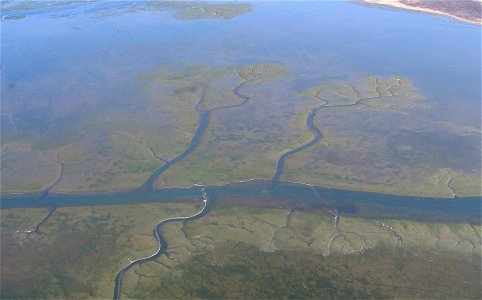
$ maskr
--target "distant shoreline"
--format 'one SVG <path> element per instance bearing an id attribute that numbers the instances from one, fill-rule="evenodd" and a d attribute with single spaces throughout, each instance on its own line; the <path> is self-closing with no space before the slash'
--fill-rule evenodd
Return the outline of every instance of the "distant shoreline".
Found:
<path id="1" fill-rule="evenodd" d="M 477 21 L 456 15 L 452 13 L 432 8 L 420 7 L 406 3 L 403 3 L 399 0 L 363 0 L 364 3 L 369 4 L 385 6 L 403 9 L 428 13 L 440 15 L 444 16 L 449 17 L 458 21 L 469 24 L 482 26 L 482 20 L 480 19 Z M 473 2 L 480 2 L 479 0 L 475 0 Z"/>

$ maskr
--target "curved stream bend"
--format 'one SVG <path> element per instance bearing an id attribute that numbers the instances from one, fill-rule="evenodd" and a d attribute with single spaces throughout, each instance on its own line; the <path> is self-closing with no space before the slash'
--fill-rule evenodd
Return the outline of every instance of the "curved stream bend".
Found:
<path id="1" fill-rule="evenodd" d="M 141 188 L 141 190 L 154 191 L 156 190 L 156 182 L 160 175 L 170 168 L 171 166 L 180 161 L 186 157 L 196 148 L 200 141 L 206 129 L 212 112 L 223 109 L 235 108 L 243 105 L 247 103 L 250 99 L 249 97 L 243 94 L 239 91 L 249 80 L 245 80 L 234 88 L 233 91 L 234 95 L 242 99 L 242 102 L 238 104 L 219 106 L 206 110 L 200 108 L 201 103 L 204 101 L 205 95 L 205 88 L 203 87 L 202 95 L 199 101 L 195 106 L 195 110 L 199 113 L 199 124 L 189 146 L 180 154 L 167 162 L 160 168 L 151 175 Z"/>
<path id="2" fill-rule="evenodd" d="M 306 122 L 307 127 L 309 128 L 313 135 L 313 138 L 308 142 L 296 148 L 282 154 L 278 160 L 275 173 L 272 178 L 272 182 L 276 185 L 279 183 L 281 175 L 282 175 L 286 158 L 291 155 L 303 150 L 317 143 L 322 139 L 323 135 L 319 129 L 314 125 L 314 118 L 317 112 L 327 104 L 327 101 L 319 106 L 312 109 L 309 112 Z"/>
<path id="3" fill-rule="evenodd" d="M 122 280 L 125 273 L 131 268 L 136 265 L 139 265 L 145 262 L 152 261 L 156 259 L 161 255 L 167 250 L 168 245 L 166 241 L 161 234 L 161 230 L 164 225 L 169 223 L 176 222 L 185 222 L 201 218 L 207 214 L 209 210 L 212 205 L 213 200 L 209 199 L 206 194 L 205 189 L 202 189 L 202 197 L 204 204 L 203 208 L 197 213 L 193 215 L 186 217 L 176 217 L 164 219 L 155 226 L 153 234 L 157 241 L 158 245 L 158 250 L 153 254 L 147 257 L 142 258 L 132 261 L 125 267 L 116 275 L 115 280 L 114 294 L 113 299 L 116 300 L 120 298 L 121 286 Z"/>
<path id="4" fill-rule="evenodd" d="M 59 156 L 60 156 L 61 152 L 67 148 L 68 148 L 72 145 L 68 145 L 64 147 L 61 150 L 55 154 L 55 160 L 46 159 L 50 162 L 57 164 L 59 168 L 57 176 L 55 180 L 51 183 L 42 188 L 38 195 L 42 198 L 43 198 L 47 197 L 53 189 L 60 181 L 62 178 L 64 171 L 64 161 L 61 160 Z"/>
<path id="5" fill-rule="evenodd" d="M 306 121 L 306 125 L 313 135 L 312 139 L 306 143 L 285 153 L 280 156 L 277 163 L 276 170 L 271 180 L 274 185 L 278 185 L 281 177 L 283 173 L 285 162 L 288 156 L 292 155 L 305 149 L 319 142 L 323 137 L 322 131 L 314 125 L 314 118 L 319 110 L 323 108 L 332 108 L 347 107 L 356 106 L 368 100 L 377 99 L 384 97 L 394 97 L 394 95 L 383 96 L 379 90 L 380 85 L 377 81 L 378 85 L 379 86 L 375 87 L 378 95 L 372 97 L 358 98 L 359 93 L 355 90 L 358 99 L 356 99 L 353 103 L 343 104 L 338 104 L 330 105 L 328 101 L 322 98 L 317 95 L 313 97 L 323 102 L 322 104 L 310 110 Z M 391 90 L 392 86 L 387 89 Z"/>

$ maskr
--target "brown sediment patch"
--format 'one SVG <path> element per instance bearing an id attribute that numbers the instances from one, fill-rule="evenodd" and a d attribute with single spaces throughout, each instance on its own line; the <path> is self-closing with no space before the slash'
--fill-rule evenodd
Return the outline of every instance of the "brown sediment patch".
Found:
<path id="1" fill-rule="evenodd" d="M 477 266 L 449 257 L 437 255 L 430 260 L 416 255 L 404 256 L 403 265 L 397 264 L 398 252 L 382 248 L 372 249 L 362 254 L 350 256 L 336 255 L 325 257 L 301 251 L 279 251 L 269 254 L 245 244 L 237 244 L 226 247 L 221 247 L 193 257 L 177 267 L 179 271 L 178 276 L 168 275 L 151 287 L 139 286 L 130 295 L 138 298 L 149 298 L 159 294 L 168 286 L 178 292 L 179 298 L 191 297 L 210 298 L 237 298 L 243 295 L 249 298 L 372 298 L 421 298 L 428 297 L 457 298 L 461 297 L 472 298 L 480 298 L 480 271 Z"/>
<path id="2" fill-rule="evenodd" d="M 473 24 L 482 25 L 481 11 L 482 7 L 482 2 L 479 0 L 448 0 L 441 1 L 419 0 L 364 0 L 365 3 L 381 5 L 404 9 L 436 14 L 446 16 L 462 22 Z"/>

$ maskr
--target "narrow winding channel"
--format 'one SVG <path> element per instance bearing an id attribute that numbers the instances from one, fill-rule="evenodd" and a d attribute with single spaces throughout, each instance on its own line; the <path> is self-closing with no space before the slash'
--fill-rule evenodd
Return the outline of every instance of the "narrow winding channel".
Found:
<path id="1" fill-rule="evenodd" d="M 197 213 L 193 215 L 185 217 L 178 217 L 168 218 L 161 221 L 154 227 L 153 234 L 157 241 L 158 245 L 158 250 L 150 256 L 142 258 L 132 261 L 117 274 L 115 278 L 115 283 L 113 299 L 116 300 L 120 299 L 121 288 L 122 284 L 122 280 L 125 273 L 135 265 L 139 265 L 143 263 L 155 260 L 163 254 L 164 254 L 168 247 L 167 241 L 163 237 L 161 232 L 162 228 L 165 224 L 176 222 L 187 222 L 193 220 L 198 219 L 208 214 L 213 202 L 213 200 L 208 197 L 206 191 L 202 188 L 202 198 L 204 205 L 202 209 Z"/>
<path id="2" fill-rule="evenodd" d="M 59 183 L 62 177 L 64 168 L 63 163 L 59 162 L 60 170 L 59 169 L 59 174 L 53 183 L 50 184 L 44 188 L 39 192 L 39 196 L 40 198 L 44 198 L 48 196 L 53 188 Z"/>
<path id="3" fill-rule="evenodd" d="M 207 127 L 212 113 L 218 110 L 234 108 L 239 107 L 247 103 L 250 99 L 249 97 L 241 93 L 240 89 L 246 85 L 249 81 L 245 80 L 234 88 L 233 91 L 234 95 L 243 100 L 238 104 L 227 105 L 215 107 L 207 110 L 200 109 L 201 104 L 204 100 L 205 96 L 205 87 L 203 87 L 202 95 L 198 103 L 196 104 L 195 109 L 199 114 L 199 124 L 190 144 L 182 153 L 170 160 L 151 175 L 144 184 L 140 188 L 141 191 L 156 191 L 156 182 L 160 175 L 167 171 L 172 166 L 186 157 L 197 147 Z"/>
<path id="4" fill-rule="evenodd" d="M 315 98 L 323 102 L 322 104 L 310 110 L 306 121 L 306 125 L 313 135 L 312 139 L 304 144 L 298 147 L 284 153 L 280 156 L 277 163 L 276 170 L 271 180 L 274 185 L 278 185 L 284 170 L 285 162 L 288 157 L 296 153 L 306 149 L 312 146 L 320 141 L 323 137 L 323 135 L 319 128 L 314 125 L 314 119 L 318 111 L 324 108 L 331 108 L 348 107 L 355 106 L 361 104 L 365 101 L 374 99 L 378 99 L 384 97 L 392 97 L 395 95 L 382 96 L 379 90 L 380 85 L 377 80 L 376 92 L 379 95 L 371 97 L 361 98 L 358 97 L 359 93 L 355 90 L 358 99 L 352 103 L 334 105 L 330 105 L 328 101 L 316 95 Z M 391 85 L 388 89 L 390 91 L 392 87 Z"/>
<path id="5" fill-rule="evenodd" d="M 56 211 L 57 207 L 52 207 L 54 208 L 51 208 L 46 216 L 35 226 L 33 230 L 27 230 L 23 231 L 24 237 L 20 242 L 20 244 L 23 244 L 23 242 L 29 239 L 32 234 L 47 235 L 45 232 L 40 231 L 40 227 L 50 218 L 52 214 Z"/>
<path id="6" fill-rule="evenodd" d="M 59 183 L 62 178 L 64 171 L 64 163 L 59 157 L 60 153 L 64 150 L 61 149 L 60 151 L 55 154 L 55 161 L 53 161 L 49 159 L 50 162 L 57 164 L 59 168 L 57 176 L 55 180 L 51 183 L 44 187 L 39 193 L 39 197 L 44 198 L 48 196 L 53 188 Z M 64 149 L 70 147 L 70 145 L 63 148 Z"/>
<path id="7" fill-rule="evenodd" d="M 325 107 L 326 103 L 324 103 L 319 106 L 310 110 L 306 121 L 306 125 L 313 134 L 313 138 L 308 142 L 296 148 L 284 153 L 279 157 L 276 168 L 276 171 L 272 178 L 272 182 L 274 185 L 278 185 L 284 169 L 285 162 L 288 157 L 313 145 L 317 143 L 322 139 L 323 135 L 319 129 L 314 125 L 314 118 L 319 110 Z"/>

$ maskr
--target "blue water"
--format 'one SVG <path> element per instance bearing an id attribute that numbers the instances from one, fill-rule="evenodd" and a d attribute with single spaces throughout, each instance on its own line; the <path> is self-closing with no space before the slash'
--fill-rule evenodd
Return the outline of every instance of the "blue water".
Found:
<path id="1" fill-rule="evenodd" d="M 26 15 L 21 20 L 3 19 L 1 26 L 1 74 L 2 136 L 12 138 L 13 132 L 11 118 L 21 126 L 22 134 L 29 134 L 36 129 L 38 120 L 63 124 L 80 120 L 91 112 L 83 101 L 93 95 L 101 101 L 98 107 L 105 109 L 124 103 L 135 103 L 141 75 L 165 65 L 202 64 L 219 66 L 263 62 L 281 64 L 289 69 L 292 81 L 301 86 L 328 79 L 357 79 L 366 75 L 398 75 L 410 78 L 433 109 L 418 114 L 430 116 L 435 122 L 456 121 L 460 124 L 480 128 L 481 74 L 481 28 L 438 16 L 371 7 L 338 1 L 302 2 L 254 2 L 253 11 L 228 20 L 185 20 L 173 18 L 173 12 L 166 10 L 144 10 L 128 1 L 114 1 L 25 11 L 1 12 L 1 16 Z M 324 189 L 319 191 L 326 194 L 324 206 L 345 206 L 362 215 L 374 215 L 406 217 L 410 215 L 449 215 L 451 219 L 480 219 L 480 198 L 468 198 L 434 203 L 433 199 L 370 194 Z M 135 194 L 118 194 L 111 196 L 69 196 L 43 199 L 2 197 L 1 207 L 104 204 L 156 201 L 184 195 L 193 195 L 199 191 L 183 190 L 170 190 L 153 193 Z M 36 108 L 50 101 L 53 106 L 66 100 L 79 106 L 68 116 Z M 240 195 L 251 192 L 246 188 L 219 190 L 219 194 Z M 284 186 L 270 191 L 273 195 L 290 193 Z"/>
<path id="2" fill-rule="evenodd" d="M 100 79 L 126 80 L 136 72 L 168 63 L 199 63 L 213 65 L 222 65 L 252 63 L 257 61 L 278 63 L 288 67 L 295 74 L 308 73 L 320 78 L 363 76 L 367 74 L 390 75 L 395 73 L 412 79 L 434 103 L 455 97 L 459 100 L 480 102 L 481 28 L 477 26 L 463 24 L 444 17 L 387 9 L 375 8 L 338 1 L 302 2 L 255 2 L 253 11 L 229 20 L 176 20 L 169 11 L 148 11 L 126 12 L 129 1 L 107 3 L 90 4 L 62 10 L 58 8 L 45 9 L 22 20 L 2 20 L 2 84 L 31 79 L 42 75 L 63 72 L 78 78 L 94 73 Z M 106 73 L 96 74 L 96 70 Z"/>
<path id="3" fill-rule="evenodd" d="M 279 208 L 284 207 L 303 209 L 330 208 L 336 208 L 343 214 L 373 218 L 380 218 L 411 219 L 429 221 L 447 221 L 480 223 L 482 215 L 482 197 L 464 197 L 453 199 L 391 195 L 303 186 L 283 183 L 273 186 L 270 181 L 219 187 L 206 187 L 210 197 L 216 198 L 218 203 L 224 202 L 239 205 Z M 101 195 L 58 195 L 41 198 L 35 195 L 18 197 L 3 197 L 0 203 L 0 208 L 57 207 L 70 206 L 131 204 L 149 202 L 191 201 L 199 197 L 202 187 L 193 187 L 188 189 L 177 188 L 165 189 L 153 192 L 145 191 L 139 191 L 128 193 L 107 194 Z"/>

